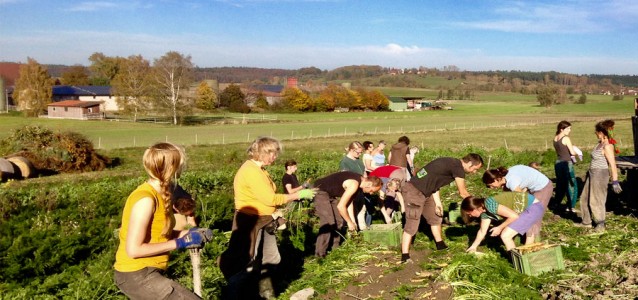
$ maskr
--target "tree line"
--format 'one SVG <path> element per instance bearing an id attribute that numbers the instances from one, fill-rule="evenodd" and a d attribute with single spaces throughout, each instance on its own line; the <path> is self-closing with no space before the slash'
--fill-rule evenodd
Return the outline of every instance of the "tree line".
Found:
<path id="1" fill-rule="evenodd" d="M 170 50 L 163 56 L 151 61 L 137 54 L 127 57 L 107 56 L 99 52 L 94 53 L 88 58 L 91 64 L 87 67 L 78 65 L 69 67 L 57 65 L 43 66 L 31 58 L 20 69 L 20 76 L 16 82 L 13 97 L 19 108 L 29 116 L 35 116 L 43 112 L 51 101 L 51 87 L 56 84 L 73 85 L 111 85 L 121 114 L 131 116 L 134 121 L 146 114 L 163 115 L 171 118 L 173 124 L 178 124 L 181 118 L 194 112 L 206 112 L 224 108 L 234 112 L 267 111 L 332 111 L 336 109 L 361 110 L 386 110 L 389 105 L 388 99 L 373 87 L 410 87 L 439 89 L 439 99 L 472 100 L 476 91 L 507 92 L 526 94 L 536 94 L 540 104 L 546 106 L 566 102 L 569 94 L 582 94 L 576 103 L 586 103 L 586 95 L 604 92 L 620 97 L 627 86 L 638 86 L 638 77 L 626 75 L 577 75 L 554 72 L 497 71 L 478 72 L 462 71 L 457 66 L 446 66 L 441 69 L 421 67 L 400 69 L 366 65 L 340 67 L 330 71 L 309 67 L 293 70 L 250 68 L 246 67 L 198 68 L 192 63 L 191 57 Z M 287 77 L 294 77 L 303 83 L 302 89 L 288 88 L 282 92 L 281 101 L 270 101 L 260 92 L 245 94 L 239 86 L 233 84 L 220 92 L 205 79 L 214 79 L 218 82 L 235 82 L 247 87 L 263 84 L 285 85 Z M 351 90 L 333 82 L 346 81 L 359 88 Z M 422 80 L 428 77 L 446 78 L 448 82 Z M 195 89 L 191 85 L 202 80 Z M 59 76 L 52 78 L 51 73 Z"/>
<path id="2" fill-rule="evenodd" d="M 361 89 L 351 90 L 339 85 L 330 85 L 317 89 L 312 89 L 313 83 L 309 81 L 310 91 L 294 87 L 286 88 L 278 101 L 269 101 L 260 91 L 244 93 L 239 85 L 232 84 L 220 91 L 206 80 L 202 80 L 195 88 L 191 88 L 201 76 L 196 73 L 196 69 L 190 57 L 174 51 L 170 51 L 152 62 L 140 55 L 132 55 L 128 57 L 110 56 L 97 52 L 88 57 L 91 63 L 88 68 L 81 66 L 72 66 L 61 72 L 58 78 L 52 77 L 45 66 L 41 65 L 34 59 L 28 57 L 28 62 L 20 67 L 20 74 L 14 89 L 13 98 L 20 110 L 24 111 L 27 116 L 36 116 L 44 112 L 51 101 L 52 85 L 102 85 L 111 87 L 121 114 L 131 116 L 135 122 L 140 116 L 150 114 L 170 117 L 173 124 L 178 124 L 183 117 L 196 112 L 210 112 L 219 109 L 226 109 L 233 112 L 247 113 L 253 111 L 332 111 L 339 108 L 345 108 L 349 110 L 387 110 L 389 105 L 388 99 L 380 92 Z M 313 76 L 323 72 L 315 68 L 302 68 L 296 74 L 303 76 Z M 251 68 L 225 68 L 231 78 L 237 73 L 250 72 Z M 275 79 L 284 78 L 288 74 L 280 70 L 272 70 L 268 75 Z"/>

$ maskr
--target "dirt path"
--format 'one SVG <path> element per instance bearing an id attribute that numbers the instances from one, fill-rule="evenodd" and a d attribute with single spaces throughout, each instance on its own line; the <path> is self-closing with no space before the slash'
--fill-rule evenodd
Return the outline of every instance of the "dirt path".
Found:
<path id="1" fill-rule="evenodd" d="M 434 272 L 422 270 L 419 264 L 431 252 L 428 250 L 412 251 L 411 256 L 413 263 L 399 264 L 398 254 L 394 251 L 389 251 L 383 252 L 374 259 L 368 261 L 361 271 L 363 272 L 351 282 L 347 287 L 340 291 L 332 291 L 323 296 L 319 299 L 416 299 L 428 299 L 437 300 L 452 299 L 453 293 L 453 288 L 448 284 L 444 282 L 435 282 L 434 280 L 438 274 Z"/>

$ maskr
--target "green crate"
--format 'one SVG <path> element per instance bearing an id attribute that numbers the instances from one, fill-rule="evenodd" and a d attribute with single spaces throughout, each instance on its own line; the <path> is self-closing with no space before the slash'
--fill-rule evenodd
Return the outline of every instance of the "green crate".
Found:
<path id="1" fill-rule="evenodd" d="M 448 213 L 448 219 L 449 223 L 453 224 L 458 223 L 463 223 L 463 221 L 461 217 L 461 211 L 460 206 L 456 203 L 450 203 Z"/>
<path id="2" fill-rule="evenodd" d="M 515 248 L 511 251 L 513 264 L 516 269 L 523 274 L 535 276 L 544 272 L 555 270 L 560 270 L 564 269 L 564 262 L 562 254 L 562 249 L 560 245 L 545 245 L 541 243 L 537 243 L 527 246 L 523 246 Z"/>
<path id="3" fill-rule="evenodd" d="M 393 223 L 391 224 L 372 224 L 368 230 L 361 231 L 364 241 L 375 243 L 392 247 L 398 247 L 401 243 L 402 231 L 401 223 Z"/>
<path id="4" fill-rule="evenodd" d="M 461 210 L 459 209 L 455 209 L 457 210 L 450 210 L 448 213 L 448 218 L 449 222 L 453 224 L 458 223 L 463 223 L 461 215 Z"/>

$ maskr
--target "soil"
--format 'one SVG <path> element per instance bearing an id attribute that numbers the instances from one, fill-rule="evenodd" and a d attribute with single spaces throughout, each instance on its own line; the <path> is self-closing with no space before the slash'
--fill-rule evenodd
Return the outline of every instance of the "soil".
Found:
<path id="1" fill-rule="evenodd" d="M 357 277 L 346 287 L 339 291 L 330 291 L 318 299 L 418 299 L 442 300 L 453 298 L 453 287 L 445 282 L 435 281 L 438 271 L 429 271 L 421 269 L 419 262 L 424 261 L 431 251 L 427 250 L 411 250 L 412 263 L 400 264 L 398 252 L 392 251 L 387 251 L 366 262 L 365 266 L 360 269 L 361 274 Z"/>

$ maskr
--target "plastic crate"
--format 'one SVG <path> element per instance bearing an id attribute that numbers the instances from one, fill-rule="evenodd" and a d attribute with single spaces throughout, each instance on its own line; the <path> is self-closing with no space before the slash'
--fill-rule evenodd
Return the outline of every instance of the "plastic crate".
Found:
<path id="1" fill-rule="evenodd" d="M 449 206 L 448 215 L 448 219 L 449 223 L 453 224 L 458 223 L 463 223 L 461 216 L 461 211 L 460 206 L 456 203 L 451 203 Z"/>
<path id="2" fill-rule="evenodd" d="M 448 218 L 449 222 L 453 224 L 458 223 L 463 223 L 461 215 L 461 210 L 459 209 L 455 209 L 457 210 L 450 210 L 448 213 Z"/>
<path id="3" fill-rule="evenodd" d="M 536 243 L 529 245 L 515 248 L 511 251 L 513 264 L 516 269 L 523 274 L 535 276 L 544 272 L 555 270 L 560 270 L 564 269 L 564 262 L 562 254 L 562 249 L 560 245 L 548 245 L 541 243 Z"/>
<path id="4" fill-rule="evenodd" d="M 391 224 L 372 224 L 368 230 L 360 231 L 363 236 L 363 240 L 368 242 L 375 243 L 392 247 L 398 247 L 401 243 L 402 231 L 401 223 L 395 223 Z"/>

